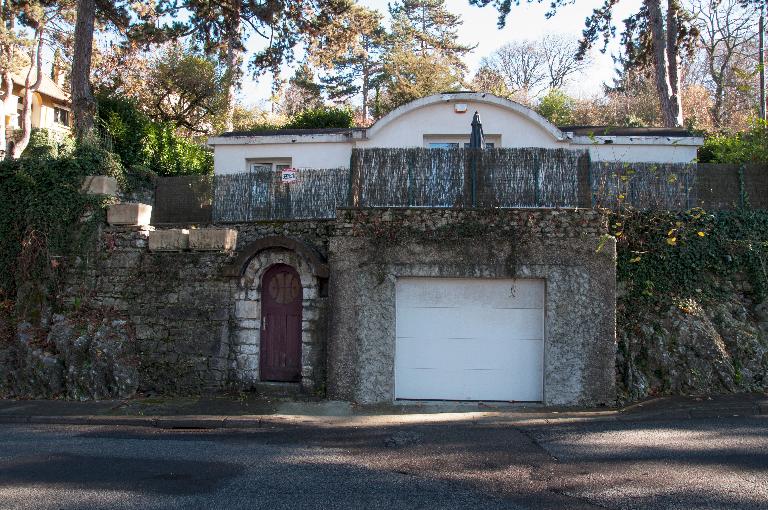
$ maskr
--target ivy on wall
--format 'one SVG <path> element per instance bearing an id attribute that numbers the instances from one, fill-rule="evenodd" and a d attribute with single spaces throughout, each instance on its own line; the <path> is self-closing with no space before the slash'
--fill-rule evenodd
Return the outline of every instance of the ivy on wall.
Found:
<path id="1" fill-rule="evenodd" d="M 82 194 L 80 190 L 85 175 L 110 175 L 124 181 L 123 169 L 110 153 L 85 142 L 68 154 L 61 156 L 47 155 L 0 161 L 0 298 L 16 301 L 21 294 L 30 302 L 17 303 L 17 311 L 23 315 L 27 313 L 39 315 L 55 278 L 67 256 L 82 253 L 89 245 L 89 241 L 103 219 L 103 207 L 108 198 Z"/>
<path id="2" fill-rule="evenodd" d="M 681 299 L 694 298 L 701 299 L 716 298 L 719 288 L 718 281 L 738 273 L 746 275 L 751 285 L 754 299 L 758 302 L 765 299 L 768 289 L 768 211 L 747 210 L 721 211 L 710 213 L 699 208 L 684 212 L 652 211 L 621 211 L 613 214 L 610 225 L 611 232 L 617 239 L 617 280 L 625 285 L 626 299 L 653 303 L 673 297 Z"/>

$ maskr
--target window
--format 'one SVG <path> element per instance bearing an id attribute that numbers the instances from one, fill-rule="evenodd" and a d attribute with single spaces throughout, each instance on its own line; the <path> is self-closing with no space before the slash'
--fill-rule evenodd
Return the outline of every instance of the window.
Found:
<path id="1" fill-rule="evenodd" d="M 492 142 L 485 142 L 485 148 L 494 148 L 495 144 Z M 470 148 L 470 144 L 468 143 L 464 143 L 464 148 Z"/>
<path id="2" fill-rule="evenodd" d="M 69 126 L 69 116 L 70 112 L 63 108 L 58 107 L 54 107 L 54 121 L 59 124 L 66 125 L 64 126 Z"/>
<path id="3" fill-rule="evenodd" d="M 259 172 L 280 171 L 291 167 L 291 161 L 286 159 L 282 159 L 270 160 L 264 160 L 250 161 L 248 167 L 250 172 Z"/>
<path id="4" fill-rule="evenodd" d="M 456 148 L 460 148 L 460 142 L 430 142 L 428 146 L 430 148 L 445 149 Z M 494 148 L 495 143 L 491 142 L 486 142 L 485 145 L 486 148 Z M 463 145 L 464 148 L 469 148 L 470 146 L 469 142 L 464 142 Z"/>

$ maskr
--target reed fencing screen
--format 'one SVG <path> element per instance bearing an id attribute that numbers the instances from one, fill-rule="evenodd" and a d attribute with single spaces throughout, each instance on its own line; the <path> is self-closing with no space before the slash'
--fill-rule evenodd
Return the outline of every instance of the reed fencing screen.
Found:
<path id="1" fill-rule="evenodd" d="M 297 181 L 287 184 L 282 182 L 281 171 L 265 171 L 216 176 L 213 197 L 213 222 L 240 222 L 283 219 L 312 219 L 335 218 L 337 208 L 346 206 L 349 181 L 349 170 L 345 168 L 334 168 L 330 169 L 297 169 Z"/>
<path id="2" fill-rule="evenodd" d="M 524 207 L 574 207 L 588 200 L 588 169 L 589 161 L 587 152 L 561 149 L 523 149 L 515 148 L 483 149 L 372 148 L 353 150 L 351 159 L 350 207 L 499 207 L 503 208 Z"/>
<path id="3" fill-rule="evenodd" d="M 678 210 L 700 207 L 713 210 L 746 207 L 768 209 L 768 168 L 759 165 L 671 164 L 590 162 L 588 152 L 559 149 L 371 149 L 353 149 L 350 168 L 298 169 L 296 182 L 284 184 L 280 170 L 209 176 L 166 177 L 157 179 L 152 223 L 230 223 L 269 220 L 330 219 L 335 218 L 337 208 L 351 207 L 502 208 L 547 207 L 591 207 Z"/>
<path id="4" fill-rule="evenodd" d="M 713 210 L 731 209 L 745 207 L 768 209 L 768 169 L 763 165 L 696 164 L 620 163 L 593 162 L 590 167 L 590 177 L 594 206 L 610 208 L 626 206 L 638 209 L 669 210 L 684 210 L 696 207 Z"/>

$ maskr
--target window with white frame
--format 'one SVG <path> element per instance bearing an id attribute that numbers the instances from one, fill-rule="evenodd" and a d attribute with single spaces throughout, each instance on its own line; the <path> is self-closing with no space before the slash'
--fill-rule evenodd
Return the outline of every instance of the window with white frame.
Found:
<path id="1" fill-rule="evenodd" d="M 262 159 L 248 160 L 247 168 L 248 167 L 248 172 L 280 171 L 291 167 L 291 158 L 268 158 L 266 159 Z"/>
<path id="2" fill-rule="evenodd" d="M 462 144 L 459 142 L 430 142 L 428 148 L 438 148 L 442 149 L 453 148 L 459 148 Z M 485 148 L 495 148 L 495 143 L 493 142 L 485 142 Z M 470 142 L 464 142 L 463 145 L 464 148 L 470 148 Z"/>

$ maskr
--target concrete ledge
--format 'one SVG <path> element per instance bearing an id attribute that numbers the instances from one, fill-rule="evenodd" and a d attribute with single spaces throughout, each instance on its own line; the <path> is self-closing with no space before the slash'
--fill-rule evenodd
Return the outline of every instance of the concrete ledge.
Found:
<path id="1" fill-rule="evenodd" d="M 201 228 L 203 229 L 193 229 L 189 231 L 189 248 L 193 250 L 202 251 L 231 251 L 235 249 L 237 238 L 237 230 L 231 229 Z"/>
<path id="2" fill-rule="evenodd" d="M 81 191 L 87 194 L 99 194 L 113 196 L 117 195 L 118 187 L 118 182 L 114 177 L 104 176 L 86 176 L 83 181 Z"/>
<path id="3" fill-rule="evenodd" d="M 109 206 L 107 213 L 107 220 L 110 225 L 119 225 L 142 226 L 149 225 L 151 216 L 152 206 L 140 203 L 122 203 Z"/>
<path id="4" fill-rule="evenodd" d="M 167 229 L 163 230 L 157 230 L 149 232 L 149 238 L 148 245 L 150 251 L 169 251 L 176 252 L 185 250 L 189 248 L 189 230 L 185 229 Z"/>

